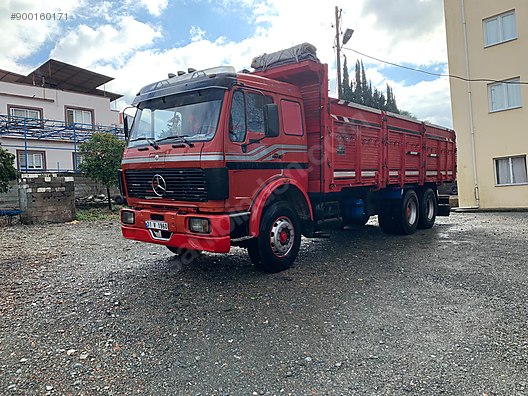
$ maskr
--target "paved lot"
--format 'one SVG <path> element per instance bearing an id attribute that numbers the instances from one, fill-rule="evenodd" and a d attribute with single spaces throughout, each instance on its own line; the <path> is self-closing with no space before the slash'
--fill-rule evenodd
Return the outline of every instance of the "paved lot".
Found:
<path id="1" fill-rule="evenodd" d="M 13 395 L 332 395 L 528 395 L 528 213 L 457 213 L 448 218 L 440 218 L 435 228 L 406 237 L 384 236 L 373 218 L 366 227 L 332 232 L 329 240 L 306 240 L 294 269 L 270 276 L 255 270 L 241 249 L 226 255 L 205 254 L 191 264 L 182 265 L 166 248 L 123 240 L 117 223 L 102 222 L 41 226 L 0 227 L 0 394 Z"/>

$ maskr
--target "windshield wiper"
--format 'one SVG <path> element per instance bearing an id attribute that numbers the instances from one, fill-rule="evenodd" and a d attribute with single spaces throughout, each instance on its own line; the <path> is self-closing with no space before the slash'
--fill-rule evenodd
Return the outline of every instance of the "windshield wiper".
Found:
<path id="1" fill-rule="evenodd" d="M 158 143 L 163 141 L 170 140 L 176 140 L 188 146 L 189 147 L 193 147 L 194 145 L 193 143 L 186 139 L 186 137 L 191 137 L 188 135 L 174 135 L 166 137 L 156 140 Z"/>
<path id="2" fill-rule="evenodd" d="M 137 141 L 144 140 L 148 142 L 150 146 L 157 150 L 159 149 L 159 145 L 157 143 L 153 138 L 143 137 L 138 137 L 140 138 L 131 139 L 130 142 L 134 142 Z"/>

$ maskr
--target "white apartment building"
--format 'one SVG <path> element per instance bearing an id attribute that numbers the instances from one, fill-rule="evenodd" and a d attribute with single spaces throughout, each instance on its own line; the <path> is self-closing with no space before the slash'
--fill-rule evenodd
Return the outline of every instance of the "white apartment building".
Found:
<path id="1" fill-rule="evenodd" d="M 26 76 L 0 69 L 0 146 L 16 155 L 16 165 L 19 170 L 26 172 L 75 172 L 81 158 L 76 154 L 80 143 L 88 139 L 96 130 L 122 135 L 120 112 L 112 109 L 112 103 L 123 95 L 105 91 L 103 86 L 114 78 L 51 59 Z"/>

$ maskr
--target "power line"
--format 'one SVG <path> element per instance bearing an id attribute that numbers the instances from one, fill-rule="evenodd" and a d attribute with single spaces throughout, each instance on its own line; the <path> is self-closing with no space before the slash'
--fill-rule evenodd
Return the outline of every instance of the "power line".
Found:
<path id="1" fill-rule="evenodd" d="M 469 79 L 456 75 L 436 73 L 430 72 L 423 70 L 405 66 L 387 61 L 374 57 L 353 49 L 352 48 L 342 47 L 342 49 L 348 50 L 360 55 L 377 61 L 383 63 L 387 64 L 412 71 L 421 73 L 433 76 L 441 77 L 445 77 L 457 79 L 467 82 L 476 82 L 499 83 L 511 84 L 524 85 L 528 85 L 528 82 L 522 81 L 509 81 L 490 79 L 481 78 L 477 79 Z"/>

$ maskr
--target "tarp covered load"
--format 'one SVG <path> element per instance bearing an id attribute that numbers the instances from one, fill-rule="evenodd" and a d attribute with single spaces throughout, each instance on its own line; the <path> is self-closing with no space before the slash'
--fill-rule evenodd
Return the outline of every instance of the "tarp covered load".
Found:
<path id="1" fill-rule="evenodd" d="M 316 47 L 313 45 L 308 43 L 304 43 L 292 47 L 269 54 L 263 54 L 253 59 L 250 66 L 256 70 L 263 70 L 281 65 L 293 63 L 297 63 L 304 60 L 309 59 L 319 62 L 319 60 L 316 55 Z"/>

